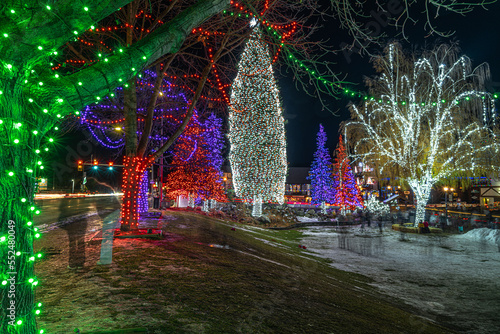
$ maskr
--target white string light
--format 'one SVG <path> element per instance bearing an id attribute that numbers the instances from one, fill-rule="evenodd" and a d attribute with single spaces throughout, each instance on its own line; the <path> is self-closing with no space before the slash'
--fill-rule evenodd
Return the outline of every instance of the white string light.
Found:
<path id="1" fill-rule="evenodd" d="M 482 86 L 484 79 L 481 66 L 471 71 L 471 61 L 464 56 L 453 62 L 454 51 L 446 46 L 442 46 L 428 56 L 401 66 L 404 62 L 401 50 L 393 44 L 389 46 L 388 55 L 380 57 L 378 63 L 380 75 L 373 83 L 375 92 L 381 93 L 380 99 L 368 100 L 361 106 L 352 105 L 352 112 L 356 119 L 346 126 L 346 132 L 362 130 L 362 137 L 357 136 L 354 157 L 358 159 L 376 161 L 381 174 L 386 169 L 397 169 L 399 177 L 406 181 L 413 191 L 417 201 L 415 225 L 424 220 L 425 208 L 432 188 L 437 182 L 453 175 L 469 173 L 481 166 L 498 170 L 497 166 L 485 166 L 480 156 L 485 152 L 498 153 L 499 145 L 495 132 L 496 124 L 496 113 L 493 96 L 487 92 L 475 89 Z M 485 144 L 480 143 L 481 139 L 489 139 Z M 365 145 L 371 148 L 368 152 Z M 397 101 L 409 101 L 403 103 Z"/>
<path id="2" fill-rule="evenodd" d="M 279 94 L 273 72 L 271 58 L 267 46 L 263 40 L 259 28 L 255 28 L 246 45 L 239 63 L 238 73 L 232 86 L 231 99 L 231 108 L 229 118 L 229 137 L 231 148 L 229 158 L 233 174 L 232 178 L 236 196 L 246 201 L 252 201 L 259 197 L 261 201 L 274 201 L 280 203 L 284 202 L 285 181 L 287 169 L 284 121 L 282 114 L 282 109 L 279 99 Z"/>

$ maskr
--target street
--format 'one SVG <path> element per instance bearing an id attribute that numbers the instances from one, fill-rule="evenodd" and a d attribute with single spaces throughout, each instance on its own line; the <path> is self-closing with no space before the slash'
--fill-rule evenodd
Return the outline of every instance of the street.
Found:
<path id="1" fill-rule="evenodd" d="M 52 229 L 59 224 L 67 222 L 72 218 L 71 220 L 76 220 L 98 214 L 107 214 L 110 212 L 120 208 L 120 197 L 114 196 L 98 196 L 100 197 L 70 198 L 39 199 L 34 202 L 40 210 L 41 214 L 35 216 L 34 221 L 35 224 L 42 232 L 48 229 Z"/>

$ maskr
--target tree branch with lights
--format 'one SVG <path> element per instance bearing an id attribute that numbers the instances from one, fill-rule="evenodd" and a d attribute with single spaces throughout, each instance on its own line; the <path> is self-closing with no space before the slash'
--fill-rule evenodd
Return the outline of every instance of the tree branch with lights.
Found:
<path id="1" fill-rule="evenodd" d="M 76 37 L 105 15 L 111 14 L 129 1 L 97 1 L 88 6 L 75 6 L 75 2 L 61 1 L 54 6 L 42 5 L 37 1 L 5 3 L 0 16 L 3 27 L 0 61 L 0 126 L 1 138 L 0 153 L 3 157 L 0 161 L 0 214 L 2 223 L 0 228 L 1 282 L 2 296 L 11 287 L 15 288 L 15 298 L 2 298 L 2 309 L 6 309 L 14 302 L 16 306 L 12 319 L 3 311 L 0 321 L 0 333 L 30 334 L 38 333 L 35 317 L 40 313 L 40 305 L 34 303 L 34 293 L 38 280 L 34 272 L 34 261 L 43 254 L 34 252 L 33 240 L 41 235 L 33 224 L 33 216 L 41 212 L 34 203 L 35 181 L 43 171 L 43 159 L 51 148 L 52 138 L 44 138 L 48 131 L 66 115 L 94 102 L 134 76 L 143 68 L 165 54 L 176 51 L 193 28 L 229 6 L 229 0 L 202 0 L 195 3 L 153 34 L 143 39 L 141 43 L 110 56 L 107 60 L 69 75 L 60 75 L 51 71 L 49 67 L 57 47 L 70 40 L 70 32 Z M 15 273 L 15 283 L 8 283 L 9 273 Z M 15 242 L 10 240 L 9 234 L 15 234 Z M 96 10 L 90 15 L 90 9 Z"/>
<path id="2" fill-rule="evenodd" d="M 366 97 L 364 103 L 357 105 L 351 105 L 351 120 L 344 126 L 351 147 L 354 151 L 353 158 L 367 162 L 374 161 L 380 169 L 380 175 L 398 177 L 413 189 L 416 200 L 416 225 L 423 220 L 426 206 L 432 187 L 440 181 L 464 177 L 489 170 L 500 170 L 497 157 L 499 148 L 497 114 L 492 95 L 484 90 L 484 85 L 489 75 L 489 68 L 485 63 L 473 69 L 470 60 L 465 56 L 459 57 L 457 47 L 452 45 L 441 45 L 430 51 L 425 52 L 418 58 L 414 55 L 406 55 L 398 44 L 390 44 L 385 50 L 384 54 L 374 59 L 374 66 L 378 73 L 376 77 L 366 80 L 373 98 Z"/>

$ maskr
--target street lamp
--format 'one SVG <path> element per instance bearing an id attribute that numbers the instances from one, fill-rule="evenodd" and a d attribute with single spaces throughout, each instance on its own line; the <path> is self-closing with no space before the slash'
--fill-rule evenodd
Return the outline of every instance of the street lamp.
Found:
<path id="1" fill-rule="evenodd" d="M 451 192 L 455 191 L 454 190 L 454 188 L 444 187 L 443 189 L 445 193 L 445 212 L 446 222 L 448 225 L 448 213 L 447 209 L 448 195 L 448 189 Z"/>
<path id="2" fill-rule="evenodd" d="M 74 179 L 70 180 L 72 181 L 72 195 L 74 192 Z"/>

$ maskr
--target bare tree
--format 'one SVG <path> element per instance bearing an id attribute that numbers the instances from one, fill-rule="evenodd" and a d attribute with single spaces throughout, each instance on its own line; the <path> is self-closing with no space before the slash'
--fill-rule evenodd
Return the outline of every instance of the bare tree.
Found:
<path id="1" fill-rule="evenodd" d="M 364 104 L 351 106 L 352 120 L 345 125 L 345 130 L 350 139 L 350 145 L 354 150 L 354 158 L 363 160 L 376 162 L 382 176 L 396 176 L 412 188 L 417 201 L 416 206 L 417 211 L 415 225 L 422 221 L 431 189 L 436 183 L 452 176 L 464 176 L 490 169 L 499 170 L 499 163 L 491 164 L 499 150 L 497 115 L 492 95 L 484 90 L 484 84 L 489 75 L 489 69 L 486 63 L 472 69 L 470 60 L 465 56 L 459 57 L 457 47 L 452 45 L 441 45 L 417 58 L 412 55 L 405 55 L 399 44 L 390 44 L 382 55 L 375 58 L 374 66 L 378 73 L 377 77 L 366 80 L 372 97 L 366 97 Z"/>

